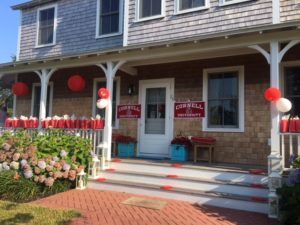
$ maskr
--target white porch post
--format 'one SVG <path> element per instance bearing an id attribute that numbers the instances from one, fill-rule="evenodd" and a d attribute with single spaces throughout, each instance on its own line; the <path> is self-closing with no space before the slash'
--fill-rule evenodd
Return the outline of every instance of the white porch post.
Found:
<path id="1" fill-rule="evenodd" d="M 111 153 L 112 133 L 112 104 L 111 97 L 108 105 L 105 110 L 105 123 L 103 141 L 104 146 L 107 148 L 107 156 L 106 160 L 111 162 Z M 113 91 L 113 84 L 115 76 L 117 71 L 125 62 L 126 61 L 121 61 L 117 62 L 107 61 L 109 62 L 98 64 L 98 66 L 104 71 L 106 78 L 106 87 L 109 91 L 112 97 Z"/>
<path id="2" fill-rule="evenodd" d="M 48 86 L 50 78 L 52 75 L 56 70 L 57 69 L 41 69 L 43 70 L 35 71 L 35 73 L 40 77 L 41 83 L 40 103 L 39 120 L 41 121 L 46 118 L 46 112 L 47 100 L 47 96 Z"/>

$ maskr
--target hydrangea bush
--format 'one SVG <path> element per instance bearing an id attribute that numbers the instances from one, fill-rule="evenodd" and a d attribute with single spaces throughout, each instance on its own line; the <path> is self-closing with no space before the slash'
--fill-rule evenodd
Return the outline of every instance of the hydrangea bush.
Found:
<path id="1" fill-rule="evenodd" d="M 86 169 L 90 158 L 89 152 L 91 148 L 90 141 L 74 135 L 67 134 L 62 131 L 50 131 L 47 135 L 41 134 L 36 134 L 30 135 L 25 131 L 21 131 L 14 134 L 9 132 L 3 134 L 0 138 L 0 171 L 15 171 L 15 179 L 22 177 L 51 188 L 56 180 L 66 180 L 75 181 L 77 173 Z"/>

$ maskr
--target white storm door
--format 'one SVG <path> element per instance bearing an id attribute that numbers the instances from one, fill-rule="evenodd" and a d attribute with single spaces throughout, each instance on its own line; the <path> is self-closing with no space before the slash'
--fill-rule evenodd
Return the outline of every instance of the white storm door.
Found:
<path id="1" fill-rule="evenodd" d="M 157 80 L 146 80 L 140 81 L 140 101 L 142 109 L 139 132 L 139 156 L 143 157 L 169 157 L 169 148 L 171 139 L 173 136 L 173 103 L 172 101 L 174 81 L 173 79 L 161 79 Z"/>

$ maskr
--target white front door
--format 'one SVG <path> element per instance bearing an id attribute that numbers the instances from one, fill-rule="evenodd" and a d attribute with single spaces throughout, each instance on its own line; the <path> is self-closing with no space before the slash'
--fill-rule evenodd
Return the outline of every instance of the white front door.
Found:
<path id="1" fill-rule="evenodd" d="M 174 79 L 158 79 L 156 80 L 144 80 L 140 81 L 139 89 L 140 97 L 140 101 L 142 109 L 139 130 L 139 145 L 138 152 L 140 157 L 169 157 L 169 148 L 171 140 L 173 136 L 173 103 L 172 99 L 174 95 Z"/>

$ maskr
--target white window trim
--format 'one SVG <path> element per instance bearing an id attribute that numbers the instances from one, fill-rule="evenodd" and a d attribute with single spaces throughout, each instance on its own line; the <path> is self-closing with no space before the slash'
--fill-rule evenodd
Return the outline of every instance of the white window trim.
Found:
<path id="1" fill-rule="evenodd" d="M 245 115 L 244 96 L 244 90 L 245 86 L 244 81 L 244 66 L 236 66 L 234 67 L 212 68 L 203 70 L 203 100 L 205 103 L 205 111 L 206 115 L 203 119 L 202 126 L 203 131 L 210 132 L 244 132 L 245 128 L 245 123 L 244 119 Z M 208 125 L 208 106 L 207 102 L 208 94 L 208 76 L 210 73 L 229 72 L 234 72 L 238 72 L 239 78 L 239 114 L 238 112 L 239 118 L 239 127 L 237 128 L 210 128 L 206 125 Z"/>
<path id="2" fill-rule="evenodd" d="M 286 61 L 281 63 L 280 66 L 280 84 L 279 88 L 281 89 L 282 93 L 282 94 L 285 98 L 285 73 L 286 75 L 285 70 L 286 68 L 295 67 L 300 67 L 300 61 L 298 60 L 294 60 L 296 61 Z M 285 113 L 281 113 L 282 115 Z"/>
<path id="3" fill-rule="evenodd" d="M 92 110 L 92 114 L 94 118 L 96 115 L 96 102 L 98 98 L 98 94 L 97 85 L 98 82 L 103 82 L 103 81 L 107 82 L 106 78 L 94 78 L 93 83 L 93 93 Z M 118 106 L 120 103 L 120 77 L 116 77 L 115 76 L 114 81 L 118 82 L 116 84 L 117 88 L 116 93 L 116 105 Z M 116 115 L 115 122 L 116 120 L 114 128 L 113 126 L 112 128 L 115 129 L 119 129 L 119 119 L 117 118 L 117 114 L 116 112 L 115 117 Z M 117 111 L 117 108 L 116 109 Z"/>
<path id="4" fill-rule="evenodd" d="M 109 37 L 121 35 L 123 32 L 123 10 L 124 12 L 123 0 L 119 0 L 119 27 L 118 32 L 102 35 L 100 33 L 100 15 L 101 9 L 100 11 L 101 5 L 101 0 L 97 0 L 97 9 L 96 16 L 97 14 L 96 23 L 96 39 L 100 38 L 104 38 Z"/>
<path id="5" fill-rule="evenodd" d="M 192 12 L 198 11 L 205 10 L 210 8 L 210 2 L 209 0 L 205 0 L 205 4 L 204 6 L 198 7 L 182 10 L 179 9 L 180 4 L 180 0 L 175 0 L 175 10 L 174 14 L 176 15 L 181 14 Z"/>
<path id="6" fill-rule="evenodd" d="M 36 41 L 35 48 L 37 48 L 53 46 L 56 44 L 56 40 L 57 26 L 57 8 L 58 8 L 57 4 L 52 4 L 42 7 L 38 8 L 37 12 L 37 16 L 36 21 L 37 19 L 36 34 Z M 40 27 L 39 19 L 40 11 L 47 9 L 51 9 L 49 8 L 54 8 L 54 20 L 53 37 L 53 41 L 52 43 L 39 45 L 39 25 Z"/>
<path id="7" fill-rule="evenodd" d="M 219 0 L 219 5 L 221 6 L 225 6 L 229 5 L 236 4 L 244 2 L 252 1 L 254 0 L 235 0 L 228 2 L 227 2 L 224 0 Z"/>
<path id="8" fill-rule="evenodd" d="M 148 17 L 140 18 L 140 0 L 136 0 L 135 5 L 136 6 L 135 15 L 136 15 L 135 22 L 141 22 L 151 20 L 162 18 L 166 17 L 165 16 L 165 0 L 161 0 L 161 14 L 153 16 Z"/>
<path id="9" fill-rule="evenodd" d="M 50 90 L 49 107 L 49 116 L 52 116 L 52 112 L 53 96 L 53 86 L 54 86 L 53 82 L 49 82 Z M 42 85 L 39 83 L 33 83 L 32 86 L 32 90 L 31 107 L 31 116 L 33 116 L 34 105 L 35 93 L 35 87 L 40 86 Z"/>

